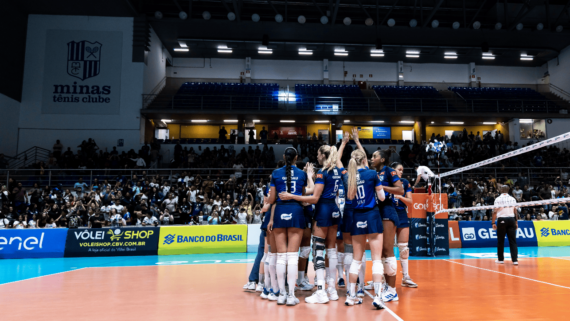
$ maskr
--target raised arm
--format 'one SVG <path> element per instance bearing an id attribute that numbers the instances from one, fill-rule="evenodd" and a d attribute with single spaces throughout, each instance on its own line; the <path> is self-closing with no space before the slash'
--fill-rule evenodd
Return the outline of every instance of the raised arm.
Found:
<path id="1" fill-rule="evenodd" d="M 307 185 L 305 188 L 305 193 L 306 195 L 313 194 L 315 185 L 313 180 L 314 172 L 313 166 L 311 163 L 307 163 L 305 166 L 305 167 L 307 171 Z"/>
<path id="2" fill-rule="evenodd" d="M 344 132 L 344 134 L 342 142 L 340 147 L 338 151 L 338 156 L 336 166 L 339 168 L 344 168 L 343 164 L 342 163 L 342 158 L 344 149 L 350 138 L 350 134 L 348 132 Z"/>
<path id="3" fill-rule="evenodd" d="M 358 149 L 365 153 L 366 155 L 366 152 L 362 146 L 359 141 L 359 137 L 358 130 L 356 127 L 354 127 L 352 133 L 352 137 L 356 144 Z"/>

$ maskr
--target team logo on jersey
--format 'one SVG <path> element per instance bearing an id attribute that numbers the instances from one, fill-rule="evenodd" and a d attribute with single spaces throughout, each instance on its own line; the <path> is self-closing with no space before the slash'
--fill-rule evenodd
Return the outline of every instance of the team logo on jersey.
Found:
<path id="1" fill-rule="evenodd" d="M 100 59 L 102 44 L 98 42 L 89 42 L 84 40 L 79 42 L 72 41 L 67 43 L 68 47 L 67 66 L 67 72 L 69 75 L 83 80 L 97 76 L 100 71 Z"/>
<path id="2" fill-rule="evenodd" d="M 397 175 L 398 174 L 394 171 L 392 171 L 391 174 L 393 176 Z"/>
<path id="3" fill-rule="evenodd" d="M 291 220 L 292 218 L 292 213 L 288 214 L 281 214 L 281 219 L 284 220 Z"/>
<path id="4" fill-rule="evenodd" d="M 367 226 L 367 221 L 363 221 L 365 222 L 357 222 L 356 226 L 358 227 L 356 228 L 366 228 Z"/>
<path id="5" fill-rule="evenodd" d="M 384 175 L 385 173 L 383 170 L 382 173 L 381 171 L 379 175 Z"/>
<path id="6" fill-rule="evenodd" d="M 348 171 L 344 170 L 342 172 L 343 175 L 347 174 L 347 172 Z"/>
<path id="7" fill-rule="evenodd" d="M 333 212 L 332 215 L 333 218 L 338 218 L 340 216 L 340 212 Z"/>
<path id="8" fill-rule="evenodd" d="M 317 178 L 318 178 L 322 179 L 323 177 L 323 175 L 321 174 L 317 174 Z"/>

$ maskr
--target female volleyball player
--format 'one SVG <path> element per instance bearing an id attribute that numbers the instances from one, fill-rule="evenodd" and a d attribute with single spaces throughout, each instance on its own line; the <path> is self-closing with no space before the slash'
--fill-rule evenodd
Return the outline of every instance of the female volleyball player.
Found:
<path id="1" fill-rule="evenodd" d="M 397 162 L 393 162 L 390 167 L 394 169 L 402 182 L 405 194 L 406 195 L 394 195 L 395 201 L 395 208 L 398 215 L 399 223 L 396 230 L 400 261 L 402 269 L 403 275 L 401 286 L 408 287 L 417 288 L 417 284 L 411 280 L 408 270 L 408 265 L 409 249 L 408 247 L 410 222 L 407 213 L 407 207 L 413 205 L 412 196 L 412 189 L 409 182 L 406 179 L 402 178 L 403 172 L 403 165 Z"/>
<path id="2" fill-rule="evenodd" d="M 398 297 L 395 288 L 395 284 L 397 268 L 397 261 L 393 251 L 396 228 L 398 225 L 398 216 L 395 209 L 392 195 L 403 195 L 404 191 L 400 179 L 395 171 L 386 165 L 389 156 L 385 150 L 379 150 L 373 153 L 372 162 L 372 166 L 377 170 L 379 179 L 382 183 L 385 195 L 385 199 L 379 202 L 379 208 L 384 228 L 383 238 L 384 236 L 382 259 L 386 281 L 388 285 L 388 291 L 383 291 L 382 296 L 384 302 L 397 301 Z"/>
<path id="3" fill-rule="evenodd" d="M 336 236 L 340 219 L 340 211 L 336 202 L 336 198 L 341 181 L 341 173 L 336 166 L 337 158 L 337 151 L 335 146 L 320 146 L 318 151 L 317 160 L 323 167 L 317 174 L 314 190 L 312 196 L 306 196 L 294 195 L 290 193 L 281 193 L 280 199 L 291 199 L 312 204 L 316 203 L 315 212 L 315 220 L 316 224 L 313 228 L 313 251 L 314 266 L 317 278 L 317 291 L 311 296 L 304 299 L 308 303 L 327 303 L 331 300 L 338 300 L 339 298 L 336 289 L 336 268 L 338 261 L 336 246 Z M 328 288 L 325 292 L 325 267 L 324 256 L 325 244 L 329 263 L 329 271 Z"/>
<path id="4" fill-rule="evenodd" d="M 299 250 L 303 234 L 303 230 L 306 226 L 303 208 L 301 204 L 295 201 L 281 199 L 277 193 L 286 192 L 299 196 L 303 194 L 307 179 L 307 174 L 295 166 L 298 155 L 295 148 L 290 147 L 285 150 L 283 157 L 286 165 L 284 167 L 274 170 L 272 174 L 271 187 L 268 203 L 272 204 L 276 202 L 275 209 L 266 228 L 275 234 L 275 241 L 277 248 L 277 255 L 276 270 L 280 293 L 278 298 L 277 303 L 281 305 L 285 304 L 293 306 L 299 303 L 299 300 L 295 297 L 294 293 L 298 267 L 299 255 Z M 287 296 L 285 293 L 285 277 L 286 265 L 288 265 L 287 279 L 289 286 L 289 292 Z"/>
<path id="5" fill-rule="evenodd" d="M 363 257 L 365 250 L 366 240 L 368 239 L 371 251 L 373 263 L 372 269 L 375 293 L 373 304 L 377 309 L 381 309 L 385 308 L 384 304 L 382 300 L 381 291 L 383 268 L 381 259 L 383 239 L 383 229 L 382 218 L 376 203 L 375 194 L 381 202 L 386 199 L 386 195 L 383 189 L 382 183 L 379 179 L 375 171 L 366 168 L 366 154 L 360 150 L 356 150 L 352 152 L 348 168 L 348 184 L 347 199 L 352 200 L 353 210 L 353 216 L 351 232 L 354 254 L 354 258 L 351 264 L 349 272 L 349 291 L 344 305 L 350 306 L 362 303 L 362 299 L 356 296 L 356 283 L 362 262 L 357 259 Z"/>

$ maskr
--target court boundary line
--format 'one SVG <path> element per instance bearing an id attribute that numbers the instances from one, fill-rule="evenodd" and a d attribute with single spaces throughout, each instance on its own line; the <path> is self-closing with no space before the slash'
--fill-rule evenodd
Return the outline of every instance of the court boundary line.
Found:
<path id="1" fill-rule="evenodd" d="M 79 268 L 66 271 L 58 272 L 50 274 L 38 276 L 33 277 L 20 280 L 12 281 L 4 283 L 1 283 L 0 286 L 8 284 L 16 283 L 17 282 L 21 282 L 44 277 L 51 276 L 59 274 L 67 273 L 90 268 L 92 267 L 81 267 L 83 268 Z"/>
<path id="2" fill-rule="evenodd" d="M 559 259 L 563 260 L 570 261 L 570 257 L 549 257 L 555 259 Z"/>
<path id="3" fill-rule="evenodd" d="M 385 311 L 386 310 L 395 318 L 399 321 L 405 321 L 397 315 L 397 314 L 387 307 L 385 307 Z M 373 299 L 373 296 L 366 290 L 364 290 L 365 293 L 372 299 Z"/>
<path id="4" fill-rule="evenodd" d="M 509 276 L 523 279 L 536 282 L 563 288 L 568 289 L 570 289 L 570 287 L 568 287 L 547 282 L 529 278 L 515 275 L 503 272 L 488 269 L 475 266 L 462 263 L 445 259 L 442 261 L 446 261 L 448 262 L 465 266 L 482 270 L 492 272 Z"/>

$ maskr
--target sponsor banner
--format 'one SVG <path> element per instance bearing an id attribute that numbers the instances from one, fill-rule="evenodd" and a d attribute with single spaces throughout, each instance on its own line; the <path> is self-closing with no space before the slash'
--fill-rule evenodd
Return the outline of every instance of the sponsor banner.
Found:
<path id="1" fill-rule="evenodd" d="M 472 248 L 497 247 L 497 234 L 495 230 L 493 230 L 491 222 L 487 221 L 482 222 L 478 221 L 460 221 L 458 222 L 461 238 L 461 243 L 463 248 Z M 533 222 L 523 221 L 519 221 L 516 237 L 517 237 L 517 245 L 520 247 L 537 246 L 537 236 Z M 509 246 L 508 238 L 505 238 L 505 247 Z"/>
<path id="2" fill-rule="evenodd" d="M 65 246 L 65 257 L 81 257 L 104 256 L 132 256 L 157 255 L 159 236 L 159 227 L 148 228 L 138 227 L 124 227 L 122 228 L 103 228 L 81 229 L 69 229 Z"/>
<path id="3" fill-rule="evenodd" d="M 0 259 L 29 258 L 55 258 L 64 256 L 65 244 L 68 229 L 63 228 L 61 229 L 11 229 L 13 230 L 0 229 Z"/>
<path id="4" fill-rule="evenodd" d="M 441 194 L 441 200 L 440 198 L 440 194 L 433 194 L 431 195 L 419 193 L 413 193 L 412 198 L 413 204 L 408 212 L 408 216 L 414 218 L 426 218 L 427 211 L 436 212 L 443 209 L 447 209 L 448 199 L 447 194 Z M 448 219 L 447 213 L 440 213 L 436 215 L 436 219 Z"/>
<path id="5" fill-rule="evenodd" d="M 534 221 L 534 229 L 537 236 L 537 240 L 538 246 L 566 246 L 570 245 L 570 221 Z"/>
<path id="6" fill-rule="evenodd" d="M 362 139 L 391 139 L 391 127 L 357 127 L 357 128 L 359 132 L 359 137 Z"/>
<path id="7" fill-rule="evenodd" d="M 229 253 L 246 252 L 247 248 L 247 236 L 248 230 L 247 225 L 213 225 L 211 226 L 161 227 L 158 248 L 158 255 L 174 255 L 185 254 L 208 253 Z"/>
<path id="8" fill-rule="evenodd" d="M 288 127 L 273 126 L 269 126 L 268 130 L 269 132 L 268 138 L 269 137 L 273 138 L 276 133 L 280 139 L 296 138 L 297 136 L 301 136 L 306 137 L 307 135 L 307 131 L 306 126 Z"/>
<path id="9" fill-rule="evenodd" d="M 410 256 L 428 256 L 427 231 L 428 227 L 427 224 L 426 219 L 418 218 L 410 218 L 410 229 L 409 240 Z"/>
<path id="10" fill-rule="evenodd" d="M 459 229 L 458 221 L 448 221 L 449 239 L 449 248 L 460 248 L 462 247 L 460 234 Z"/>

